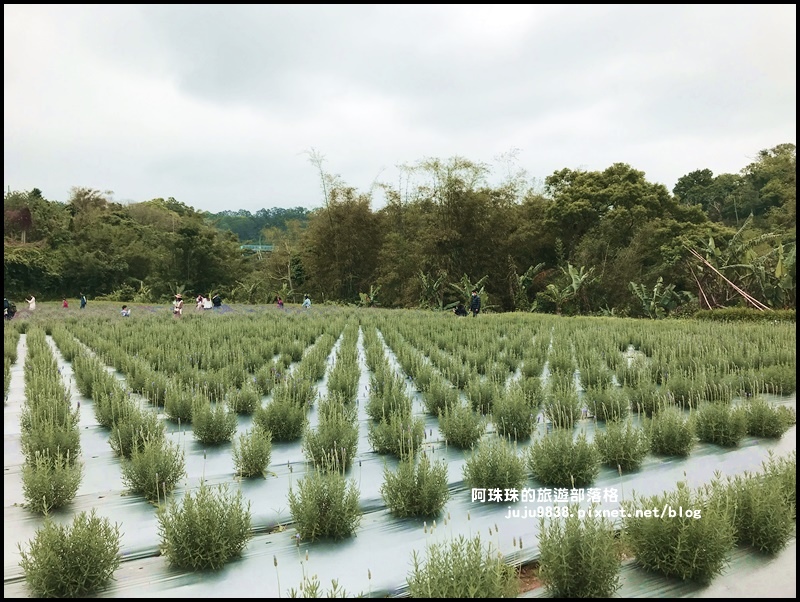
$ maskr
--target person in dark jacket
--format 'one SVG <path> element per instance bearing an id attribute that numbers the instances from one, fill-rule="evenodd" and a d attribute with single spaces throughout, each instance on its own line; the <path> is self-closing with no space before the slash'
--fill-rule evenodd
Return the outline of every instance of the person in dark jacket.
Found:
<path id="1" fill-rule="evenodd" d="M 473 289 L 471 294 L 470 309 L 473 317 L 477 317 L 478 313 L 480 312 L 481 306 L 481 300 L 478 294 L 477 289 Z"/>
<path id="2" fill-rule="evenodd" d="M 458 305 L 453 310 L 456 316 L 467 316 L 468 314 L 466 309 L 463 303 L 458 303 Z"/>

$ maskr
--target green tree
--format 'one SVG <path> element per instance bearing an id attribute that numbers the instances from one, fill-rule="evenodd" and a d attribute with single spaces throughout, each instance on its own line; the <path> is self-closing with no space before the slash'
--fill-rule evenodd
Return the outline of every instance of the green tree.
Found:
<path id="1" fill-rule="evenodd" d="M 324 296 L 338 300 L 357 301 L 359 290 L 366 290 L 374 281 L 377 269 L 377 259 L 382 240 L 380 218 L 370 210 L 370 198 L 365 195 L 357 195 L 355 189 L 336 187 L 329 192 L 331 200 L 328 205 L 313 212 L 304 234 L 302 262 L 309 275 L 311 288 Z"/>

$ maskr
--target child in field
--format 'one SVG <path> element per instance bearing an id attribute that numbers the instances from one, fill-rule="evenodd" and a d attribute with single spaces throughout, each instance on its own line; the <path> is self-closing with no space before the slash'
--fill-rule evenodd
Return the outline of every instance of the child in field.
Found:
<path id="1" fill-rule="evenodd" d="M 131 313 L 131 312 L 127 305 L 123 305 L 121 311 L 121 316 L 124 317 L 130 317 Z"/>

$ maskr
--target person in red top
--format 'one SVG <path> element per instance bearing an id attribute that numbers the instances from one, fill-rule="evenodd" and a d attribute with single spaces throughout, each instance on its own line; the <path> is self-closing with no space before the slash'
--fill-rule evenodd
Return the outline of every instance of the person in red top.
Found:
<path id="1" fill-rule="evenodd" d="M 63 298 L 62 304 L 62 308 L 68 308 L 68 303 L 67 298 Z"/>

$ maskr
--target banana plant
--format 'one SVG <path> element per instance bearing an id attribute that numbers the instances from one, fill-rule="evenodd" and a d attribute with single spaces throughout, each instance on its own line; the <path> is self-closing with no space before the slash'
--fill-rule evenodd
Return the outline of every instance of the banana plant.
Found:
<path id="1" fill-rule="evenodd" d="M 568 288 L 572 291 L 572 297 L 578 300 L 584 307 L 588 305 L 588 300 L 586 299 L 585 290 L 586 286 L 593 281 L 595 268 L 594 267 L 587 269 L 583 266 L 577 268 L 571 264 L 567 264 L 567 269 L 565 273 L 569 278 Z"/>
<path id="2" fill-rule="evenodd" d="M 538 307 L 540 299 L 551 302 L 555 305 L 556 314 L 561 315 L 564 305 L 572 299 L 574 295 L 573 289 L 569 286 L 563 288 L 551 283 L 546 286 L 544 290 L 538 293 L 536 305 Z"/>
<path id="3" fill-rule="evenodd" d="M 511 285 L 515 309 L 519 310 L 530 307 L 530 303 L 527 295 L 528 289 L 537 275 L 543 270 L 545 263 L 540 263 L 535 266 L 531 265 L 521 276 L 517 274 L 515 266 L 512 261 L 510 278 L 512 278 Z"/>
<path id="4" fill-rule="evenodd" d="M 629 283 L 630 290 L 641 303 L 643 313 L 651 319 L 660 319 L 665 317 L 683 301 L 688 293 L 683 293 L 675 292 L 675 284 L 664 285 L 662 277 L 659 277 L 652 291 L 648 290 L 644 284 Z"/>
<path id="5" fill-rule="evenodd" d="M 464 274 L 458 282 L 453 282 L 449 284 L 449 288 L 458 294 L 459 300 L 467 304 L 473 290 L 477 290 L 482 300 L 483 307 L 486 308 L 488 303 L 485 292 L 485 284 L 488 280 L 489 276 L 485 275 L 477 281 L 473 283 L 467 274 Z"/>
<path id="6" fill-rule="evenodd" d="M 428 309 L 436 309 L 440 311 L 444 309 L 444 294 L 443 285 L 447 276 L 446 272 L 442 272 L 436 277 L 426 274 L 420 270 L 418 274 L 421 286 L 420 297 L 420 307 Z"/>
<path id="7" fill-rule="evenodd" d="M 368 293 L 363 292 L 359 292 L 360 302 L 361 307 L 373 307 L 377 306 L 377 297 L 379 290 L 380 292 L 381 285 L 371 285 Z"/>

